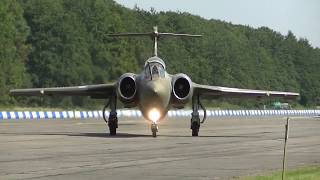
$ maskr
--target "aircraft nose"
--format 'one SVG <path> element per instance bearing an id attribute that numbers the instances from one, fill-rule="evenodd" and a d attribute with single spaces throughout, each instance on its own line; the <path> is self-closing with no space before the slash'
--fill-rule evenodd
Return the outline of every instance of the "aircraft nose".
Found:
<path id="1" fill-rule="evenodd" d="M 158 95 L 160 91 L 160 89 L 159 84 L 155 83 L 150 83 L 149 85 L 149 89 L 152 94 L 154 95 Z"/>

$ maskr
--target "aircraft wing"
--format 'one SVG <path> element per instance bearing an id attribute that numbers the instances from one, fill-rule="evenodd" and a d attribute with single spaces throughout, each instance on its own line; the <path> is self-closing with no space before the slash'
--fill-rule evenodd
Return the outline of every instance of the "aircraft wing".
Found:
<path id="1" fill-rule="evenodd" d="M 90 96 L 90 97 L 99 99 L 100 98 L 106 98 L 113 94 L 115 91 L 116 87 L 116 83 L 111 83 L 109 84 L 101 84 L 91 85 L 77 86 L 63 87 L 45 88 L 41 88 L 21 89 L 16 89 L 10 90 L 10 95 L 15 96 Z"/>
<path id="2" fill-rule="evenodd" d="M 294 99 L 298 97 L 300 93 L 288 92 L 275 91 L 261 90 L 245 89 L 233 88 L 217 86 L 212 86 L 204 85 L 193 83 L 194 91 L 200 95 L 216 97 L 224 97 L 229 98 L 227 97 L 248 98 L 261 98 L 266 97 L 277 98 Z"/>

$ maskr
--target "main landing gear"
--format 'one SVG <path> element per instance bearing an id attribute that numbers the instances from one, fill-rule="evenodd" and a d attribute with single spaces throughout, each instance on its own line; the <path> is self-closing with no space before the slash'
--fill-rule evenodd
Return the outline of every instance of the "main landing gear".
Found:
<path id="1" fill-rule="evenodd" d="M 158 128 L 158 124 L 157 126 L 156 122 L 152 122 L 151 127 L 152 135 L 153 137 L 157 137 Z"/>
<path id="2" fill-rule="evenodd" d="M 118 127 L 118 121 L 116 109 L 116 105 L 117 99 L 116 101 L 116 96 L 111 96 L 109 101 L 106 105 L 103 110 L 103 118 L 108 125 L 110 133 L 110 136 L 112 136 L 116 135 L 116 131 Z M 109 115 L 108 120 L 106 119 L 105 114 L 106 109 L 109 105 L 110 109 L 110 111 Z"/>
<path id="3" fill-rule="evenodd" d="M 191 114 L 191 124 L 192 136 L 198 136 L 199 131 L 200 127 L 200 124 L 204 123 L 204 122 L 206 118 L 206 110 L 202 104 L 201 104 L 199 95 L 194 95 L 192 99 L 192 108 L 193 112 Z M 204 116 L 202 120 L 201 122 L 200 119 L 199 112 L 198 112 L 200 108 L 204 111 Z"/>

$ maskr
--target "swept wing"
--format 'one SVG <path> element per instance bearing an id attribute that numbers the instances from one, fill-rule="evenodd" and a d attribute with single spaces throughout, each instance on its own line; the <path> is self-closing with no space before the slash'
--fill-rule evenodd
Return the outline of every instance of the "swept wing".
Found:
<path id="1" fill-rule="evenodd" d="M 108 84 L 101 84 L 91 85 L 77 86 L 63 87 L 43 88 L 20 89 L 16 89 L 10 90 L 10 95 L 15 96 L 56 96 L 54 95 L 61 96 L 89 96 L 93 98 L 106 98 L 111 96 L 115 91 L 116 87 L 116 83 L 110 83 Z"/>
<path id="2" fill-rule="evenodd" d="M 217 86 L 201 85 L 202 84 L 193 83 L 194 91 L 196 94 L 203 95 L 206 97 L 223 97 L 250 98 L 261 98 L 266 97 L 277 98 L 294 99 L 298 97 L 300 93 L 290 92 L 274 91 L 262 90 L 246 89 L 234 88 Z"/>

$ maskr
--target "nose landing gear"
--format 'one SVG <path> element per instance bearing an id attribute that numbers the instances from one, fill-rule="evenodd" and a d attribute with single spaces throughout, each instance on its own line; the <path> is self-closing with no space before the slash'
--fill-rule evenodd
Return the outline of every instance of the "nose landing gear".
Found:
<path id="1" fill-rule="evenodd" d="M 157 137 L 158 127 L 158 126 L 154 121 L 151 125 L 152 136 L 155 137 Z"/>

